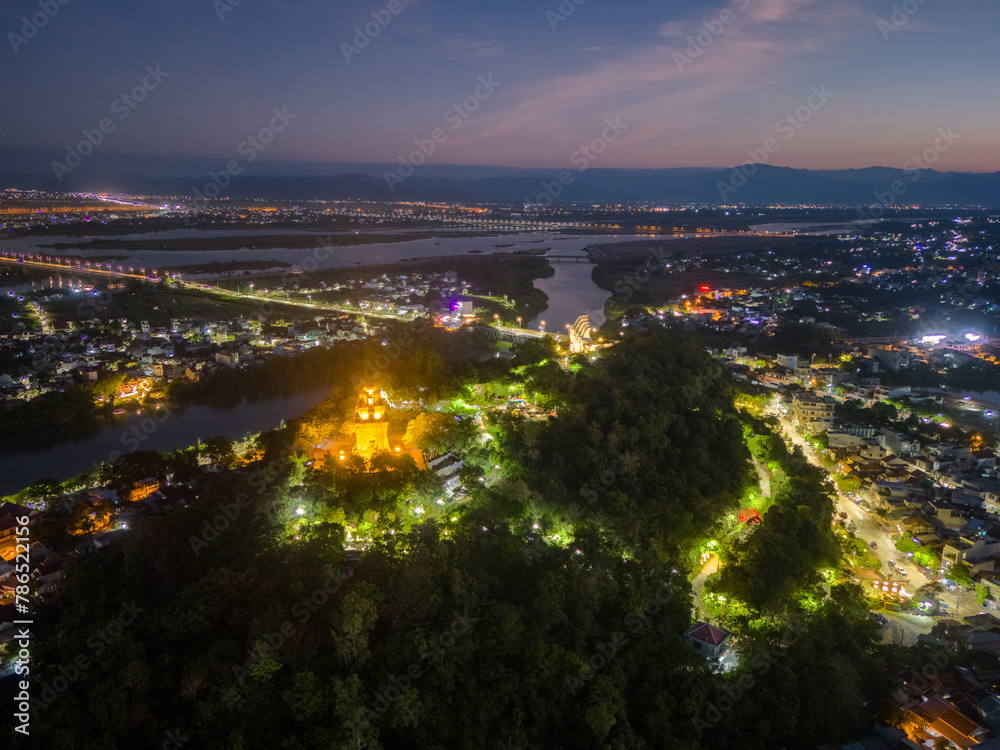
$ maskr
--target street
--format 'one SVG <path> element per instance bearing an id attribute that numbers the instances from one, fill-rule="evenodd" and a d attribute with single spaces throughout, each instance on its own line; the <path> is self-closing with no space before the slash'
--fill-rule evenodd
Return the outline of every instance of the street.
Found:
<path id="1" fill-rule="evenodd" d="M 882 564 L 882 573 L 888 578 L 903 581 L 905 590 L 911 594 L 932 580 L 920 572 L 913 560 L 897 550 L 891 537 L 881 529 L 882 519 L 874 513 L 869 513 L 845 495 L 837 491 L 835 512 L 847 514 L 847 522 L 853 522 L 856 527 L 854 533 L 868 545 L 870 551 Z M 770 403 L 764 415 L 776 417 L 786 442 L 799 447 L 808 461 L 825 472 L 830 472 L 822 463 L 812 445 L 799 435 L 792 425 L 789 416 Z M 938 597 L 948 607 L 949 617 L 957 619 L 984 611 L 978 604 L 974 592 L 962 591 L 945 592 Z M 905 630 L 909 635 L 918 632 L 918 621 L 924 620 L 927 624 L 926 629 L 919 632 L 928 632 L 933 625 L 934 619 L 908 615 L 903 616 L 887 612 L 896 623 L 895 627 L 902 632 L 904 622 L 897 619 L 905 616 Z M 906 573 L 905 577 L 900 576 L 888 562 L 895 561 Z M 871 549 L 871 541 L 878 545 L 877 549 Z"/>

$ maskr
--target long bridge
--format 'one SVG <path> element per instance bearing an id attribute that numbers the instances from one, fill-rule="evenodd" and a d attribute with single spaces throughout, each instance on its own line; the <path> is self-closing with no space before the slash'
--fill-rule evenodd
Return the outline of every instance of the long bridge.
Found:
<path id="1" fill-rule="evenodd" d="M 538 330 L 502 325 L 478 325 L 473 328 L 477 331 L 483 333 L 488 337 L 494 340 L 507 341 L 513 343 L 520 343 L 529 340 L 539 340 L 550 334 L 558 341 L 563 341 L 567 339 L 566 334 L 560 334 Z"/>
<path id="2" fill-rule="evenodd" d="M 166 277 L 180 279 L 180 274 L 171 274 L 160 276 L 155 268 L 148 272 L 144 267 L 139 269 L 137 274 L 135 267 L 108 263 L 75 260 L 32 253 L 18 253 L 14 251 L 1 251 L 0 261 L 37 269 L 77 274 L 89 274 L 107 278 L 131 279 L 157 283 Z"/>
<path id="3" fill-rule="evenodd" d="M 76 261 L 57 257 L 0 251 L 0 261 L 19 266 L 81 275 L 86 274 L 106 278 L 131 279 L 151 283 L 158 283 L 166 278 L 179 281 L 183 286 L 256 301 L 270 301 L 267 297 L 243 293 L 199 283 L 182 281 L 179 274 L 159 275 L 156 269 L 147 270 L 140 267 L 138 275 L 133 267 L 115 266 L 110 263 L 96 263 Z M 504 325 L 481 325 L 474 327 L 492 339 L 520 343 L 524 341 L 543 338 L 547 335 L 553 335 L 559 342 L 568 339 L 566 334 L 548 333 L 544 331 Z M 286 299 L 279 302 L 283 305 L 306 308 L 319 312 L 333 312 L 355 314 L 372 317 L 404 319 L 390 314 L 374 314 L 335 305 L 327 305 Z M 577 259 L 578 255 L 561 257 Z M 582 256 L 582 260 L 588 260 L 586 256 Z"/>

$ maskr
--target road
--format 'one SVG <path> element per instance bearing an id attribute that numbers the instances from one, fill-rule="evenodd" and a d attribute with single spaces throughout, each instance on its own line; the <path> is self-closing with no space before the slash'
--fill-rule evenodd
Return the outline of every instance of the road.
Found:
<path id="1" fill-rule="evenodd" d="M 692 600 L 695 608 L 699 609 L 701 601 L 701 595 L 707 578 L 719 570 L 719 556 L 713 555 L 705 564 L 697 576 L 692 581 Z"/>
<path id="2" fill-rule="evenodd" d="M 883 613 L 889 621 L 883 630 L 883 643 L 891 643 L 903 646 L 911 646 L 915 645 L 920 634 L 929 634 L 936 622 L 935 618 L 924 616 L 891 612 L 887 611 Z"/>
<path id="3" fill-rule="evenodd" d="M 932 580 L 920 572 L 913 560 L 897 550 L 892 539 L 881 527 L 883 520 L 876 514 L 867 512 L 839 490 L 836 494 L 835 512 L 846 512 L 848 521 L 853 521 L 856 527 L 854 533 L 868 545 L 871 552 L 882 564 L 882 572 L 896 580 L 903 580 L 905 590 L 911 594 Z M 786 413 L 770 403 L 764 414 L 777 417 L 785 441 L 801 448 L 807 460 L 825 472 L 830 472 L 822 463 L 813 447 L 797 433 Z M 950 617 L 957 619 L 984 611 L 979 605 L 973 592 L 946 592 L 940 598 L 948 607 Z M 908 575 L 902 577 L 895 573 L 889 561 L 896 561 Z M 906 632 L 915 634 L 916 620 L 908 623 Z M 933 624 L 932 618 L 913 617 L 927 621 L 927 629 L 919 632 L 928 632 Z M 871 541 L 878 545 L 877 549 L 871 549 Z"/>

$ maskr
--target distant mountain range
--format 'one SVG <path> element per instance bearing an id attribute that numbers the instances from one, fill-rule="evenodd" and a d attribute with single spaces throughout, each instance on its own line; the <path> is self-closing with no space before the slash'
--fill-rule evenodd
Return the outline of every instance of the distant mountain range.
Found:
<path id="1" fill-rule="evenodd" d="M 398 175 L 398 165 L 365 164 L 339 174 L 269 174 L 240 172 L 219 194 L 235 198 L 257 197 L 274 200 L 347 199 L 529 203 L 592 202 L 795 204 L 860 204 L 1000 206 L 1000 173 L 948 173 L 931 170 L 911 171 L 882 167 L 861 169 L 816 171 L 759 165 L 747 177 L 732 169 L 688 168 L 662 169 L 595 169 L 562 171 L 563 183 L 559 183 L 560 169 L 517 170 L 486 167 L 417 167 L 410 178 L 389 182 L 384 175 L 391 170 Z M 215 181 L 207 174 L 200 177 L 153 177 L 135 173 L 87 170 L 85 164 L 59 182 L 52 172 L 0 172 L 0 186 L 76 192 L 92 191 L 181 196 L 215 195 Z"/>

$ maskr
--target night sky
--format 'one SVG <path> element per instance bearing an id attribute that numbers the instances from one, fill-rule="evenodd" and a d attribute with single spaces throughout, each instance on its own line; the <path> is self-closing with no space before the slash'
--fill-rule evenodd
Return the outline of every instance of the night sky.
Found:
<path id="1" fill-rule="evenodd" d="M 588 166 L 601 167 L 733 166 L 772 137 L 781 147 L 767 158 L 774 165 L 818 169 L 900 166 L 932 145 L 940 127 L 958 136 L 933 168 L 966 171 L 1000 171 L 1000 8 L 991 3 L 966 1 L 742 0 L 720 3 L 571 0 L 476 2 L 452 0 L 371 1 L 183 0 L 151 3 L 132 0 L 41 0 L 59 10 L 49 18 L 36 0 L 0 0 L 0 28 L 5 36 L 1 144 L 8 150 L 63 150 L 107 117 L 115 127 L 99 145 L 102 153 L 221 159 L 238 158 L 240 144 L 273 121 L 275 107 L 295 116 L 257 155 L 262 162 L 393 162 L 439 128 L 444 132 L 427 163 L 566 168 L 575 150 L 606 133 L 609 119 L 626 127 Z M 142 84 L 148 66 L 168 73 L 124 119 L 120 96 Z M 22 35 L 23 16 L 47 16 L 32 38 Z M 363 48 L 355 45 L 355 25 L 379 29 Z M 470 97 L 476 111 L 449 109 Z M 382 29 L 371 13 L 391 19 Z"/>

